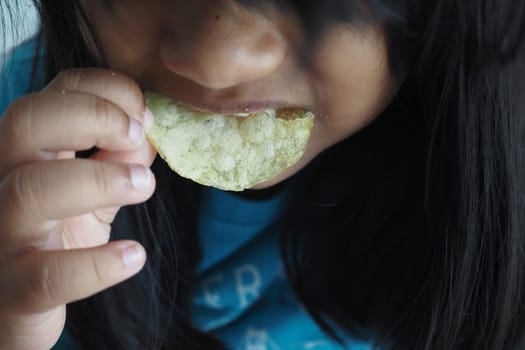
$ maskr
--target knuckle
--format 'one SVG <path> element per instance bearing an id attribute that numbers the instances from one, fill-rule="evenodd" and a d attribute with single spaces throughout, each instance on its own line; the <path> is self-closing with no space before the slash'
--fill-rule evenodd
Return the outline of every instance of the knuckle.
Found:
<path id="1" fill-rule="evenodd" d="M 136 108 L 142 110 L 143 100 L 143 95 L 142 91 L 137 83 L 131 79 L 127 78 L 125 81 L 126 92 L 123 101 L 124 105 L 138 106 Z"/>
<path id="2" fill-rule="evenodd" d="M 19 115 L 23 115 L 23 108 L 28 97 L 27 95 L 22 97 L 18 98 L 11 103 L 6 110 L 2 119 L 5 120 L 17 119 L 18 114 Z"/>
<path id="3" fill-rule="evenodd" d="M 67 69 L 60 72 L 57 75 L 49 85 L 59 88 L 66 88 L 72 90 L 77 90 L 81 80 L 83 71 L 81 69 L 71 68 L 72 69 Z"/>
<path id="4" fill-rule="evenodd" d="M 4 184 L 7 188 L 6 200 L 9 207 L 15 211 L 22 214 L 27 213 L 34 216 L 40 214 L 39 189 L 41 185 L 40 177 L 38 167 L 33 167 L 31 172 L 27 167 L 22 167 L 15 169 L 8 174 L 4 181 Z"/>
<path id="5" fill-rule="evenodd" d="M 33 95 L 27 95 L 16 100 L 9 106 L 4 115 L 3 119 L 6 128 L 5 133 L 9 138 L 19 143 L 32 139 L 33 113 Z"/>
<path id="6" fill-rule="evenodd" d="M 112 193 L 114 190 L 114 185 L 112 179 L 115 177 L 114 174 L 111 174 L 111 170 L 101 162 L 94 162 L 92 169 L 93 174 L 92 177 L 95 181 L 95 185 L 101 195 L 106 195 Z"/>
<path id="7" fill-rule="evenodd" d="M 100 264 L 98 260 L 93 254 L 90 254 L 89 257 L 90 260 L 90 264 L 92 267 L 94 282 L 97 285 L 102 285 L 106 283 L 107 279 L 105 275 L 104 270 Z"/>
<path id="8" fill-rule="evenodd" d="M 110 102 L 104 99 L 96 97 L 97 96 L 92 96 L 93 102 L 94 115 L 98 124 L 103 128 L 111 128 L 112 123 L 113 124 L 115 112 Z"/>
<path id="9" fill-rule="evenodd" d="M 39 300 L 39 303 L 43 302 L 44 304 L 55 305 L 60 302 L 57 293 L 62 284 L 58 280 L 59 272 L 60 272 L 57 259 L 48 259 L 42 263 L 36 265 L 34 269 L 30 272 L 28 277 L 29 287 L 29 297 L 33 300 Z"/>

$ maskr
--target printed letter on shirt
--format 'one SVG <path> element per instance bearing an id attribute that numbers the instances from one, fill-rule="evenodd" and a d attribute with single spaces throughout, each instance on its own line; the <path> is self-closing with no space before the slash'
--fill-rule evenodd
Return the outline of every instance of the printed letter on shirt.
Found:
<path id="1" fill-rule="evenodd" d="M 213 307 L 217 308 L 221 306 L 221 299 L 218 293 L 212 293 L 211 288 L 211 284 L 215 282 L 221 282 L 223 279 L 223 275 L 219 273 L 211 276 L 205 279 L 201 282 L 203 290 L 206 303 L 210 306 Z"/>
<path id="2" fill-rule="evenodd" d="M 241 307 L 245 307 L 249 302 L 247 297 L 251 295 L 252 298 L 256 298 L 259 294 L 259 290 L 261 283 L 261 278 L 260 274 L 258 270 L 255 266 L 251 264 L 247 264 L 239 267 L 234 270 L 235 277 L 237 290 L 239 297 Z"/>

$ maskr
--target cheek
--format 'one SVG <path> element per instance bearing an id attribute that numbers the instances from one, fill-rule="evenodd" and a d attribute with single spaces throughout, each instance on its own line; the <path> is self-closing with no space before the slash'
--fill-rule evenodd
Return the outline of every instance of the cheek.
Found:
<path id="1" fill-rule="evenodd" d="M 122 71 L 135 78 L 141 75 L 141 67 L 147 67 L 152 59 L 155 55 L 155 48 L 158 47 L 158 43 L 160 36 L 160 28 L 158 21 L 154 20 L 158 11 L 156 9 L 153 2 L 145 7 L 145 4 L 135 1 L 130 1 L 125 8 L 121 9 L 116 4 L 116 8 L 112 11 L 94 6 L 92 7 L 90 17 L 96 31 L 109 64 L 113 68 Z"/>
<path id="2" fill-rule="evenodd" d="M 318 119 L 318 131 L 328 146 L 341 140 L 360 130 L 378 116 L 391 101 L 397 89 L 391 77 L 388 65 L 386 42 L 383 32 L 376 28 L 358 31 L 345 26 L 337 26 L 327 32 L 314 55 L 312 79 L 316 96 Z"/>

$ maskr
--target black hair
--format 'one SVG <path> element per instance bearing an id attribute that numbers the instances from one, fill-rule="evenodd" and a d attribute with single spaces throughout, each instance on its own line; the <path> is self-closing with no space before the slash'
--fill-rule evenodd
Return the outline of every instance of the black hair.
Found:
<path id="1" fill-rule="evenodd" d="M 343 332 L 374 341 L 383 349 L 510 349 L 518 346 L 524 331 L 525 281 L 525 208 L 524 59 L 522 41 L 525 36 L 525 2 L 512 0 L 373 0 L 363 1 L 370 11 L 362 11 L 353 1 L 288 1 L 301 16 L 314 46 L 316 37 L 332 21 L 380 21 L 387 31 L 390 64 L 396 77 L 404 69 L 407 76 L 397 96 L 377 120 L 357 134 L 324 152 L 294 179 L 294 195 L 282 220 L 281 248 L 287 274 L 299 299 L 319 325 L 335 339 L 340 339 Z M 113 226 L 112 239 L 133 237 L 143 243 L 150 257 L 143 271 L 132 279 L 95 296 L 68 306 L 68 327 L 85 349 L 172 349 L 221 349 L 219 340 L 192 327 L 190 301 L 193 271 L 199 259 L 199 247 L 194 233 L 199 198 L 197 186 L 176 176 L 159 161 L 153 165 L 160 189 L 148 203 L 122 209 Z M 105 64 L 92 56 L 85 44 L 81 26 L 97 39 L 78 1 L 34 0 L 42 16 L 41 41 L 45 47 L 48 80 L 64 68 Z M 242 1 L 251 6 L 256 1 Z"/>

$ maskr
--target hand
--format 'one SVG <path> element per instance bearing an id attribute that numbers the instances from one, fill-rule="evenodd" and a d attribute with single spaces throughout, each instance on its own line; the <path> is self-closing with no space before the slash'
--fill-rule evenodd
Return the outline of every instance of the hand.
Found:
<path id="1" fill-rule="evenodd" d="M 149 169 L 156 153 L 145 139 L 141 125 L 151 120 L 146 109 L 142 92 L 136 83 L 121 74 L 102 69 L 77 69 L 62 72 L 41 92 L 22 97 L 10 106 L 0 122 L 0 186 L 0 349 L 49 349 L 55 344 L 63 329 L 66 315 L 65 304 L 90 296 L 130 277 L 141 269 L 145 261 L 145 250 L 135 241 L 121 241 L 108 243 L 111 223 L 121 206 L 145 201 L 152 195 L 155 185 L 154 178 Z M 75 151 L 90 149 L 95 146 L 100 150 L 89 159 L 75 159 Z"/>

